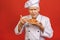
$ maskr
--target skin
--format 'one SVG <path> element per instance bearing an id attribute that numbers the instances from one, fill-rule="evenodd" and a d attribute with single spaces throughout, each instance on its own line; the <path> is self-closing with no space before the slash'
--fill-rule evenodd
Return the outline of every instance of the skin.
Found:
<path id="1" fill-rule="evenodd" d="M 36 19 L 36 18 L 39 15 L 40 8 L 39 7 L 33 7 L 32 6 L 27 9 L 29 10 L 29 13 L 32 16 L 33 19 Z M 22 27 L 27 22 L 27 19 L 22 19 L 22 16 L 20 16 L 21 18 L 20 18 L 20 23 L 18 24 L 18 30 L 20 32 L 21 29 Z M 35 25 L 40 28 L 39 28 L 42 32 L 44 32 L 44 28 L 43 26 L 42 23 L 39 23 L 38 21 L 36 23 L 34 23 L 34 25 Z M 31 24 L 33 24 L 32 22 Z M 30 22 L 29 23 L 30 23 Z"/>
<path id="2" fill-rule="evenodd" d="M 29 10 L 28 8 L 30 15 L 33 17 L 31 18 L 36 18 L 39 14 L 40 8 L 38 7 L 29 7 Z"/>

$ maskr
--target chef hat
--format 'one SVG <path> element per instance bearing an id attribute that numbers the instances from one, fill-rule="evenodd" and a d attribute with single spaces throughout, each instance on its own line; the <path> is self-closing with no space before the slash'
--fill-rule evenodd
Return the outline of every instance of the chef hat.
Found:
<path id="1" fill-rule="evenodd" d="M 32 6 L 39 7 L 39 0 L 28 0 L 25 4 L 25 8 L 31 7 Z"/>

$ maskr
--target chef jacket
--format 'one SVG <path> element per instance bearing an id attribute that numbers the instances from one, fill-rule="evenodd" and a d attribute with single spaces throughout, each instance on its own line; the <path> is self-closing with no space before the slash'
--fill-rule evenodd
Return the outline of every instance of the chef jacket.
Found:
<path id="1" fill-rule="evenodd" d="M 28 23 L 28 22 L 24 24 L 21 30 L 20 31 L 19 33 L 18 31 L 18 27 L 19 21 L 18 23 L 14 30 L 16 32 L 14 33 L 18 35 L 21 34 L 25 27 L 25 40 L 45 40 L 45 37 L 50 38 L 53 36 L 53 32 L 49 18 L 40 14 L 39 14 L 36 19 L 38 22 L 41 22 L 44 28 L 44 32 L 41 31 L 38 27 L 38 26 L 33 25 Z M 31 15 L 28 15 L 26 16 L 21 17 L 24 18 L 32 19 Z"/>

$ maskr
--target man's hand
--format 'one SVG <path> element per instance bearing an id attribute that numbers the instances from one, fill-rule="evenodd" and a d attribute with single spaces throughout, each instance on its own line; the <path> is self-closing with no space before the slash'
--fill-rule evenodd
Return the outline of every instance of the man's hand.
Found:
<path id="1" fill-rule="evenodd" d="M 20 17 L 20 21 L 23 25 L 24 24 L 27 22 L 27 18 L 22 18 L 22 15 L 20 15 L 21 19 Z"/>
<path id="2" fill-rule="evenodd" d="M 20 33 L 20 29 L 21 30 L 23 25 L 27 22 L 27 19 L 25 17 L 23 20 L 22 15 L 19 16 L 21 17 L 18 25 L 18 30 Z"/>
<path id="3" fill-rule="evenodd" d="M 29 22 L 30 24 L 35 25 L 38 27 L 39 27 L 39 29 L 43 32 L 44 31 L 44 27 L 43 27 L 42 23 L 39 22 L 35 19 L 30 19 Z"/>
<path id="4" fill-rule="evenodd" d="M 44 32 L 44 28 L 42 24 L 43 23 L 36 22 L 35 26 L 36 24 L 40 29 L 43 33 Z"/>

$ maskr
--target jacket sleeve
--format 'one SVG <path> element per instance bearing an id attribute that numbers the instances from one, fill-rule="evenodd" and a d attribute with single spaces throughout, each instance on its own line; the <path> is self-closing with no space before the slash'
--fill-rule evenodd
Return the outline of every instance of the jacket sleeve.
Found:
<path id="1" fill-rule="evenodd" d="M 48 18 L 45 23 L 44 32 L 42 33 L 41 31 L 41 36 L 47 37 L 50 38 L 53 36 L 53 32 L 50 22 L 49 18 Z"/>
<path id="2" fill-rule="evenodd" d="M 19 33 L 18 30 L 18 24 L 21 22 L 19 21 L 14 30 L 15 34 L 19 35 L 20 34 L 21 34 L 24 29 L 24 26 L 26 23 L 23 25 L 21 30 L 20 31 Z M 27 18 L 28 18 L 28 14 L 27 16 L 23 16 L 22 19 Z"/>
<path id="3" fill-rule="evenodd" d="M 21 30 L 20 31 L 19 33 L 18 31 L 18 27 L 19 21 L 14 30 L 14 31 L 16 35 L 17 35 L 21 34 L 24 28 L 24 24 Z"/>

